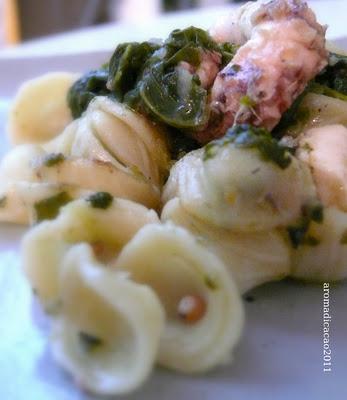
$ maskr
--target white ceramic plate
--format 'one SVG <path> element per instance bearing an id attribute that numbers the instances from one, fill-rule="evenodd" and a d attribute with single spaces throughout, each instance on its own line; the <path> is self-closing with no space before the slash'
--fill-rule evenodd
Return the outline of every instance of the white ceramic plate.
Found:
<path id="1" fill-rule="evenodd" d="M 307 285 L 293 280 L 264 286 L 253 292 L 254 302 L 245 302 L 247 314 L 245 333 L 235 355 L 234 362 L 205 375 L 196 377 L 179 375 L 165 370 L 157 369 L 147 384 L 135 393 L 121 398 L 131 400 L 205 400 L 294 400 L 324 400 L 338 400 L 347 398 L 347 317 L 347 284 L 341 284 L 331 287 L 331 327 L 332 373 L 323 373 L 323 348 L 322 321 L 323 291 L 320 285 Z M 70 378 L 53 361 L 47 343 L 48 323 L 37 304 L 32 300 L 31 291 L 20 270 L 19 244 L 24 230 L 10 225 L 0 225 L 0 400 L 79 400 L 91 398 L 77 389 Z M 1 60 L 0 65 L 0 122 L 0 156 L 8 147 L 4 132 L 6 109 L 15 88 L 24 79 L 47 71 L 60 69 L 83 70 L 97 66 L 107 57 L 103 52 L 78 56 L 39 58 L 20 60 Z M 347 39 L 338 41 L 347 47 Z"/>

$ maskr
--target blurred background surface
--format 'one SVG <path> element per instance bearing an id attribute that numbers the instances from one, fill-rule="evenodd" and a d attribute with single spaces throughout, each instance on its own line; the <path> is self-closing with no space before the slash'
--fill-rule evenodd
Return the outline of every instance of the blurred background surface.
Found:
<path id="1" fill-rule="evenodd" d="M 145 23 L 163 13 L 189 9 L 223 5 L 230 3 L 241 3 L 241 0 L 0 0 L 0 47 L 18 43 L 45 36 L 111 22 L 132 23 Z"/>

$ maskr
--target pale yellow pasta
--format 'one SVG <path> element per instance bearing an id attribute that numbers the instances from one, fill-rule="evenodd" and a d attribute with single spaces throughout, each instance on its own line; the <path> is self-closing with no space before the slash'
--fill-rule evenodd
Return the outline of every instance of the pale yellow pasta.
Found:
<path id="1" fill-rule="evenodd" d="M 128 108 L 107 98 L 102 97 L 94 100 L 90 105 L 84 116 L 70 124 L 61 134 L 51 141 L 44 144 L 27 144 L 16 147 L 5 156 L 0 165 L 0 196 L 7 198 L 8 209 L 5 220 L 0 212 L 0 220 L 25 224 L 30 222 L 30 218 L 19 218 L 13 214 L 12 220 L 10 210 L 14 210 L 14 205 L 10 204 L 13 198 L 25 196 L 25 192 L 16 195 L 15 191 L 19 182 L 25 182 L 28 188 L 32 183 L 59 186 L 63 192 L 66 187 L 76 188 L 73 193 L 78 196 L 79 191 L 106 191 L 114 196 L 132 200 L 151 208 L 158 209 L 160 205 L 161 189 L 169 164 L 169 154 L 166 141 L 156 127 Z M 24 198 L 23 206 L 27 205 L 28 209 L 24 214 L 31 215 L 34 205 Z"/>
<path id="2" fill-rule="evenodd" d="M 91 157 L 114 163 L 117 167 L 122 166 L 136 171 L 157 186 L 161 186 L 163 179 L 167 173 L 170 158 L 164 134 L 146 118 L 130 109 L 125 105 L 105 97 L 97 97 L 90 104 L 77 130 L 75 139 L 71 149 L 71 155 L 75 157 L 91 158 Z"/>
<path id="3" fill-rule="evenodd" d="M 59 299 L 60 286 L 59 279 L 60 267 L 68 249 L 76 243 L 86 242 L 96 246 L 96 251 L 111 257 L 116 257 L 121 248 L 130 240 L 141 227 L 148 223 L 159 222 L 156 213 L 140 205 L 127 200 L 114 199 L 112 204 L 106 210 L 93 208 L 87 200 L 78 200 L 67 205 L 56 220 L 43 222 L 29 231 L 24 237 L 22 245 L 22 261 L 25 273 L 31 285 L 35 290 L 42 304 L 49 310 Z"/>
<path id="4" fill-rule="evenodd" d="M 132 280 L 139 283 L 148 285 L 155 291 L 164 307 L 166 314 L 166 325 L 162 336 L 158 358 L 159 363 L 165 366 L 182 372 L 191 373 L 202 372 L 230 360 L 233 349 L 239 339 L 243 325 L 243 307 L 238 290 L 232 278 L 227 272 L 222 262 L 212 253 L 207 250 L 190 234 L 184 229 L 171 224 L 160 225 L 156 224 L 144 226 L 123 249 L 114 266 L 116 270 L 122 270 L 127 272 Z"/>
<path id="5" fill-rule="evenodd" d="M 307 243 L 305 242 L 293 251 L 292 258 L 292 276 L 296 278 L 317 282 L 336 281 L 347 278 L 347 213 L 332 207 L 324 208 L 324 214 L 322 223 L 311 222 L 309 229 L 306 235 L 311 240 Z"/>
<path id="6" fill-rule="evenodd" d="M 73 120 L 67 102 L 67 93 L 72 84 L 78 79 L 78 75 L 65 72 L 56 72 L 44 75 L 26 82 L 19 88 L 10 111 L 8 126 L 8 132 L 10 139 L 13 144 L 44 142 L 49 140 L 57 135 Z"/>
<path id="7" fill-rule="evenodd" d="M 308 167 L 293 157 L 289 166 L 284 169 L 273 163 L 262 159 L 258 149 L 237 148 L 231 144 L 218 147 L 214 157 L 205 158 L 204 148 L 190 153 L 181 159 L 173 168 L 165 188 L 163 197 L 164 203 L 173 197 L 178 197 L 184 209 L 191 214 L 213 225 L 238 231 L 261 231 L 281 226 L 285 226 L 296 219 L 301 213 L 302 206 L 315 197 L 315 188 Z"/>
<path id="8" fill-rule="evenodd" d="M 243 293 L 251 289 L 264 283 L 282 279 L 290 274 L 290 249 L 287 241 L 284 239 L 282 234 L 276 230 L 248 232 L 236 232 L 213 225 L 191 215 L 182 207 L 179 198 L 174 198 L 165 205 L 161 216 L 163 221 L 171 221 L 179 226 L 183 226 L 196 236 L 201 243 L 218 256 L 224 263 L 234 278 L 239 290 Z"/>
<path id="9" fill-rule="evenodd" d="M 149 375 L 154 365 L 164 324 L 164 312 L 158 298 L 150 288 L 132 282 L 123 274 L 107 269 L 96 260 L 90 247 L 84 243 L 70 249 L 63 260 L 62 270 L 60 275 L 61 287 L 59 299 L 61 306 L 59 315 L 53 320 L 51 339 L 53 356 L 74 378 L 83 389 L 96 394 L 110 395 L 126 393 L 139 387 Z"/>

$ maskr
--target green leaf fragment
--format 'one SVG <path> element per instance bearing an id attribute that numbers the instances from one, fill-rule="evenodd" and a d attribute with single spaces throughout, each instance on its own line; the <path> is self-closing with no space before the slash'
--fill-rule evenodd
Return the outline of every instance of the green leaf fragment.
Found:
<path id="1" fill-rule="evenodd" d="M 204 282 L 207 287 L 211 290 L 217 290 L 218 288 L 218 286 L 216 282 L 208 276 L 205 276 L 204 278 Z"/>
<path id="2" fill-rule="evenodd" d="M 113 200 L 113 196 L 110 194 L 106 192 L 97 192 L 97 193 L 90 195 L 86 200 L 93 208 L 104 209 L 105 209 L 109 208 L 112 204 Z"/>
<path id="3" fill-rule="evenodd" d="M 49 198 L 40 201 L 35 204 L 34 207 L 35 212 L 36 222 L 40 222 L 44 220 L 50 220 L 55 219 L 58 215 L 61 208 L 73 200 L 73 198 L 66 192 L 62 192 Z"/>
<path id="4" fill-rule="evenodd" d="M 312 221 L 319 224 L 323 223 L 324 217 L 324 213 L 323 208 L 321 204 L 316 204 L 312 205 L 307 205 L 303 207 L 302 211 L 302 215 L 300 219 L 296 225 L 288 227 L 287 230 L 290 240 L 294 249 L 298 248 L 301 245 L 305 245 L 316 246 L 320 243 L 319 239 L 307 234 L 311 225 Z"/>
<path id="5" fill-rule="evenodd" d="M 287 168 L 291 162 L 291 156 L 288 148 L 282 145 L 275 139 L 271 135 L 265 128 L 259 128 L 246 124 L 236 125 L 228 130 L 227 134 L 222 138 L 209 143 L 205 148 L 204 155 L 204 160 L 214 157 L 218 152 L 219 149 L 229 145 L 239 148 L 250 149 L 256 149 L 260 154 L 264 161 L 272 162 L 282 169 Z"/>
<path id="6" fill-rule="evenodd" d="M 81 331 L 81 332 L 78 333 L 78 337 L 80 344 L 82 348 L 85 352 L 90 352 L 94 351 L 102 345 L 103 345 L 103 340 L 97 337 L 87 333 Z"/>
<path id="7" fill-rule="evenodd" d="M 44 157 L 42 164 L 47 167 L 51 167 L 61 163 L 62 162 L 66 159 L 64 155 L 61 153 L 51 153 Z"/>

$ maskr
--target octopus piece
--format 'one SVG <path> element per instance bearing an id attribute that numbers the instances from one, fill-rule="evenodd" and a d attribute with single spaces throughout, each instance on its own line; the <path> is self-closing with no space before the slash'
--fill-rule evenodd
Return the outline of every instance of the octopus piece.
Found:
<path id="1" fill-rule="evenodd" d="M 283 113 L 287 110 L 298 95 L 302 93 L 308 81 L 318 74 L 327 64 L 327 52 L 325 48 L 325 33 L 326 29 L 317 22 L 314 13 L 308 7 L 306 3 L 300 0 L 265 0 L 254 3 L 248 3 L 239 10 L 236 15 L 229 17 L 230 27 L 225 30 L 227 24 L 225 20 L 210 31 L 216 41 L 228 40 L 242 45 L 230 63 L 217 75 L 211 91 L 211 116 L 209 124 L 204 130 L 197 133 L 195 138 L 202 144 L 206 143 L 213 139 L 223 136 L 234 123 L 249 123 L 256 126 L 263 126 L 271 130 L 277 125 Z"/>

